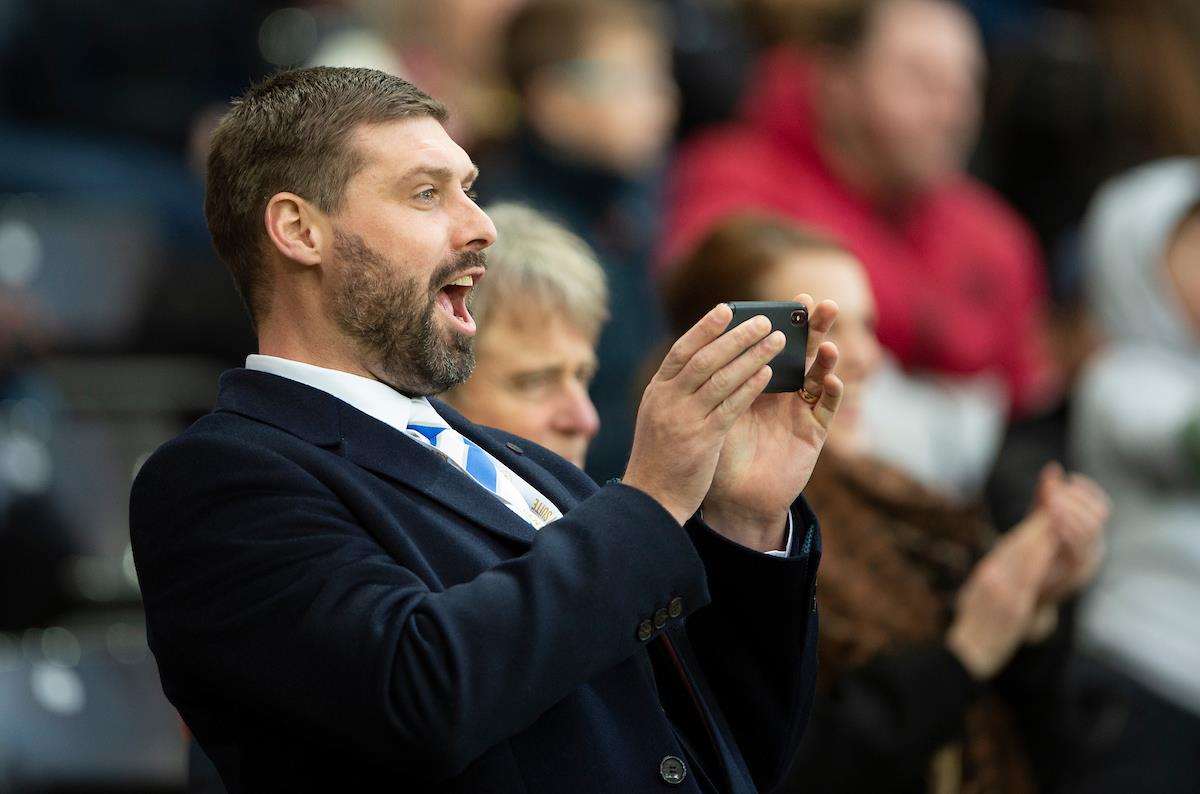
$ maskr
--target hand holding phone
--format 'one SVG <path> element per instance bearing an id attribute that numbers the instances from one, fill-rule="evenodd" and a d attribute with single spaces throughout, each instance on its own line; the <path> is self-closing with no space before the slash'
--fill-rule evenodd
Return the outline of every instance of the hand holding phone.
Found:
<path id="1" fill-rule="evenodd" d="M 781 331 L 785 337 L 784 349 L 770 362 L 772 374 L 764 393 L 796 392 L 803 388 L 808 344 L 809 320 L 808 309 L 803 303 L 787 301 L 734 301 L 726 303 L 734 314 L 726 329 L 730 329 L 758 315 L 767 316 L 773 330 Z"/>

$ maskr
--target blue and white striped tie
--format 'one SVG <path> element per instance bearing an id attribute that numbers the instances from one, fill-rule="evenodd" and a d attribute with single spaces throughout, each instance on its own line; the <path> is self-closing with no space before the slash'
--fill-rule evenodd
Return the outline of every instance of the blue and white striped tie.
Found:
<path id="1" fill-rule="evenodd" d="M 407 427 L 420 433 L 431 445 L 445 453 L 480 484 L 496 495 L 500 496 L 498 485 L 498 471 L 495 463 L 488 454 L 473 442 L 457 433 L 450 428 L 411 423 Z M 461 439 L 461 446 L 457 449 L 449 442 Z M 438 439 L 444 437 L 445 441 L 439 445 Z M 461 456 L 455 453 L 461 449 Z"/>
<path id="2" fill-rule="evenodd" d="M 490 454 L 449 426 L 410 422 L 406 427 L 443 454 L 478 483 L 496 496 L 510 509 L 536 529 L 561 516 L 560 511 L 525 484 L 512 481 L 514 476 L 502 469 Z"/>

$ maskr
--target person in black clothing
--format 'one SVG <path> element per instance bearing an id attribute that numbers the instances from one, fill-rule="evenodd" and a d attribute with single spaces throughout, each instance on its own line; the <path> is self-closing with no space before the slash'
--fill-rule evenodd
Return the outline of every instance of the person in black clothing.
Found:
<path id="1" fill-rule="evenodd" d="M 658 166 L 668 144 L 676 116 L 677 93 L 670 77 L 670 47 L 651 8 L 622 0 L 536 0 L 516 15 L 506 34 L 505 57 L 507 72 L 522 101 L 522 130 L 510 146 L 483 160 L 479 192 L 484 201 L 515 200 L 540 210 L 583 238 L 596 252 L 606 274 L 615 319 L 604 328 L 598 346 L 599 366 L 591 391 L 604 431 L 588 451 L 587 472 L 600 480 L 620 474 L 629 451 L 636 404 L 636 368 L 646 350 L 661 337 L 661 311 L 647 270 L 656 233 Z"/>

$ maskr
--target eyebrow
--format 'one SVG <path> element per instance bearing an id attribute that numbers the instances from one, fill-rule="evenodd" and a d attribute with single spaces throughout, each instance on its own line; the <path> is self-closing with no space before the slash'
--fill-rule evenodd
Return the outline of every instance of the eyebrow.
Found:
<path id="1" fill-rule="evenodd" d="M 439 182 L 452 182 L 455 178 L 454 172 L 449 168 L 442 166 L 419 165 L 411 169 L 400 177 L 400 182 L 407 182 L 421 175 L 428 176 Z M 480 169 L 472 162 L 471 168 L 463 182 L 470 183 L 477 179 Z"/>

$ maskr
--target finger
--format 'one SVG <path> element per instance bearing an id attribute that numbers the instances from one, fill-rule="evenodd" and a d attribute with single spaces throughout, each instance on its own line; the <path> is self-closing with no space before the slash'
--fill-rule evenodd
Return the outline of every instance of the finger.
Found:
<path id="1" fill-rule="evenodd" d="M 1081 551 L 1089 545 L 1089 526 L 1094 524 L 1091 518 L 1077 506 L 1064 499 L 1056 504 L 1054 512 L 1054 533 L 1067 552 L 1074 557 L 1078 557 Z"/>
<path id="2" fill-rule="evenodd" d="M 744 382 L 709 414 L 709 418 L 716 418 L 723 430 L 729 429 L 745 412 L 763 392 L 769 382 L 772 371 L 768 365 L 764 365 Z"/>
<path id="3" fill-rule="evenodd" d="M 828 430 L 832 423 L 841 401 L 844 389 L 843 383 L 837 375 L 830 373 L 824 379 L 820 401 L 813 408 L 813 414 L 817 421 L 824 429 Z"/>
<path id="4" fill-rule="evenodd" d="M 810 395 L 817 396 L 821 395 L 824 381 L 827 376 L 834 371 L 839 357 L 839 350 L 834 342 L 825 342 L 818 349 L 814 360 L 809 368 L 804 380 L 803 387 Z"/>
<path id="5" fill-rule="evenodd" d="M 774 331 L 743 352 L 723 367 L 712 374 L 695 393 L 706 415 L 723 402 L 766 364 L 783 350 L 787 337 L 780 331 Z"/>
<path id="6" fill-rule="evenodd" d="M 818 350 L 833 326 L 838 314 L 838 305 L 831 300 L 824 300 L 814 305 L 815 301 L 808 294 L 804 293 L 796 296 L 796 301 L 803 303 L 809 311 L 808 337 L 806 351 L 806 365 L 810 365 L 815 358 Z"/>
<path id="7" fill-rule="evenodd" d="M 1035 499 L 1036 504 L 1047 504 L 1053 494 L 1053 490 L 1063 478 L 1063 469 L 1059 461 L 1051 461 L 1043 466 L 1039 475 Z"/>
<path id="8" fill-rule="evenodd" d="M 658 371 L 659 379 L 670 380 L 677 376 L 698 351 L 723 334 L 732 318 L 732 310 L 727 303 L 721 303 L 711 310 L 676 341 L 668 352 Z"/>
<path id="9" fill-rule="evenodd" d="M 703 387 L 712 376 L 772 333 L 770 321 L 764 316 L 758 315 L 739 324 L 698 350 L 675 379 L 676 384 L 687 393 L 692 393 Z M 732 384 L 730 391 L 739 384 Z"/>
<path id="10" fill-rule="evenodd" d="M 1106 511 L 1111 511 L 1112 505 L 1111 499 L 1107 492 L 1095 481 L 1085 475 L 1077 473 L 1073 473 L 1070 477 L 1071 484 L 1085 493 L 1097 504 L 1103 506 Z"/>
<path id="11" fill-rule="evenodd" d="M 1090 528 L 1098 532 L 1107 519 L 1108 510 L 1105 504 L 1083 486 L 1073 485 L 1062 492 L 1061 497 L 1079 513 L 1089 521 Z"/>

